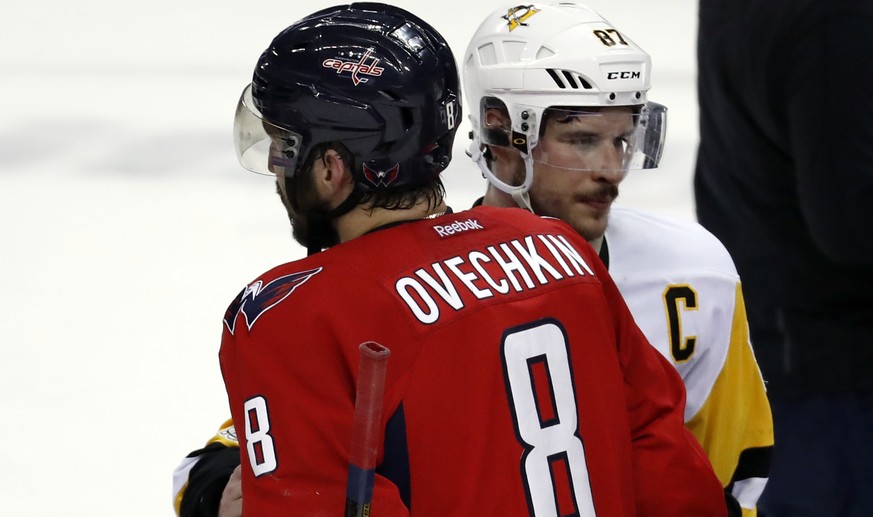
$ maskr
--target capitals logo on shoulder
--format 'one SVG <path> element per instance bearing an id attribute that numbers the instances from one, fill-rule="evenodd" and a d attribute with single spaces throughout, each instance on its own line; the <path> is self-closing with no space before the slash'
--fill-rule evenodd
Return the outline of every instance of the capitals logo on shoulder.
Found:
<path id="1" fill-rule="evenodd" d="M 245 319 L 247 328 L 251 330 L 258 318 L 267 311 L 282 302 L 295 290 L 324 269 L 320 267 L 275 278 L 264 286 L 262 280 L 258 280 L 244 288 L 227 310 L 224 317 L 224 323 L 233 336 L 238 316 L 242 313 Z"/>

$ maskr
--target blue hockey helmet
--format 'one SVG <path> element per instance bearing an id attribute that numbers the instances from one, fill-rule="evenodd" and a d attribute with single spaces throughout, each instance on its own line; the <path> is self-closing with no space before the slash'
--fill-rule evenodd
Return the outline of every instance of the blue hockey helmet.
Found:
<path id="1" fill-rule="evenodd" d="M 462 117 L 459 78 L 454 58 L 444 38 L 426 22 L 398 7 L 377 3 L 357 3 L 326 8 L 296 22 L 277 35 L 259 59 L 252 80 L 240 97 L 235 120 L 235 144 L 240 163 L 249 170 L 292 177 L 305 162 L 316 144 L 341 141 L 355 157 L 353 171 L 358 188 L 364 191 L 406 189 L 432 182 L 450 162 L 455 131 Z"/>

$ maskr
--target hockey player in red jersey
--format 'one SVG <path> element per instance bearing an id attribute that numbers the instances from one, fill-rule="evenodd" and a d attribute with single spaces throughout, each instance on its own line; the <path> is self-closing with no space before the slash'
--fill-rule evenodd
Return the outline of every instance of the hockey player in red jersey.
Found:
<path id="1" fill-rule="evenodd" d="M 402 9 L 381 4 L 351 4 L 314 13 L 279 34 L 258 62 L 252 83 L 244 91 L 237 110 L 235 129 L 238 157 L 247 169 L 275 174 L 297 238 L 313 252 L 305 259 L 279 266 L 257 277 L 232 301 L 225 314 L 220 360 L 232 415 L 241 444 L 243 515 L 339 515 L 343 510 L 353 422 L 360 343 L 373 340 L 391 349 L 378 436 L 379 452 L 372 494 L 372 512 L 376 516 L 415 515 L 726 515 L 719 483 L 699 445 L 683 426 L 684 388 L 674 369 L 646 342 L 593 248 L 565 223 L 523 211 L 483 207 L 455 214 L 445 206 L 439 174 L 450 162 L 453 136 L 461 115 L 457 70 L 445 40 L 426 23 Z"/>

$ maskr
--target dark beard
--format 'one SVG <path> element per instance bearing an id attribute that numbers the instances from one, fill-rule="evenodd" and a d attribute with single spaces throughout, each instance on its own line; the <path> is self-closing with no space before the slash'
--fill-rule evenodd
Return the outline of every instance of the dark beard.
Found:
<path id="1" fill-rule="evenodd" d="M 277 183 L 276 193 L 280 198 L 288 216 L 292 229 L 292 236 L 297 242 L 309 250 L 314 246 L 319 250 L 334 246 L 339 243 L 339 238 L 337 232 L 332 226 L 329 219 L 320 216 L 310 217 L 295 212 L 289 201 L 283 196 L 282 192 Z"/>
<path id="2" fill-rule="evenodd" d="M 331 224 L 330 220 L 320 216 L 310 217 L 305 217 L 288 210 L 288 213 L 292 228 L 292 235 L 297 242 L 308 249 L 314 248 L 321 249 L 329 248 L 338 244 L 339 240 L 338 234 Z"/>

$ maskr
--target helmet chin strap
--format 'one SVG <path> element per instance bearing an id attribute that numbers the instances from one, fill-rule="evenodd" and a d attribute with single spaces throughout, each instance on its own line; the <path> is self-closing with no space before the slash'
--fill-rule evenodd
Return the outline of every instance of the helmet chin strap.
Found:
<path id="1" fill-rule="evenodd" d="M 364 194 L 364 189 L 357 183 L 346 199 L 335 208 L 328 211 L 308 209 L 304 209 L 299 200 L 296 185 L 294 185 L 295 179 L 299 179 L 299 175 L 285 175 L 285 190 L 288 194 L 288 200 L 295 211 L 306 216 L 307 232 L 308 241 L 307 246 L 307 256 L 313 255 L 320 252 L 325 248 L 337 244 L 336 239 L 330 234 L 334 231 L 331 221 L 349 212 L 358 205 Z"/>
<path id="2" fill-rule="evenodd" d="M 486 160 L 477 139 L 471 147 L 471 158 L 476 162 L 482 173 L 491 184 L 503 192 L 509 194 L 519 207 L 523 208 L 533 213 L 534 212 L 531 206 L 528 193 L 533 181 L 533 160 L 530 153 L 520 153 L 524 161 L 525 167 L 525 181 L 520 185 L 516 186 L 508 184 L 497 177 L 489 168 Z"/>
<path id="3" fill-rule="evenodd" d="M 349 212 L 358 205 L 364 194 L 364 190 L 357 183 L 355 187 L 346 199 L 335 208 L 327 212 L 317 212 L 309 214 L 309 221 L 312 232 L 310 234 L 310 242 L 307 248 L 307 255 L 312 255 L 321 252 L 325 247 L 329 247 L 338 243 L 327 241 L 318 237 L 323 237 L 325 231 L 333 231 L 331 221 Z"/>
<path id="4" fill-rule="evenodd" d="M 530 203 L 529 190 L 533 180 L 533 161 L 532 156 L 529 154 L 522 154 L 525 166 L 525 181 L 521 188 L 514 191 L 511 194 L 517 205 L 522 208 L 526 209 L 532 213 L 535 213 Z"/>

